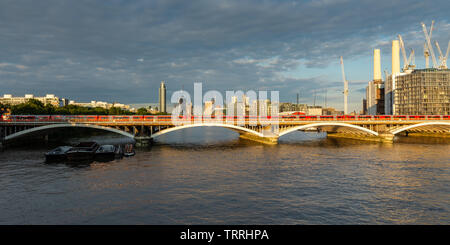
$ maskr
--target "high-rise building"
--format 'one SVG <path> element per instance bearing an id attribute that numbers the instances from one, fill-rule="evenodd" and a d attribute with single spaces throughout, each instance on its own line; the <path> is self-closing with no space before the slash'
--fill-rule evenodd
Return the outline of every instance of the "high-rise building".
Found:
<path id="1" fill-rule="evenodd" d="M 159 104 L 160 112 L 166 113 L 166 87 L 164 81 L 161 81 L 160 87 L 159 90 Z"/>
<path id="2" fill-rule="evenodd" d="M 390 95 L 392 98 L 386 106 L 392 115 L 446 115 L 450 114 L 450 69 L 419 69 L 394 75 L 388 77 L 387 82 L 392 89 Z"/>

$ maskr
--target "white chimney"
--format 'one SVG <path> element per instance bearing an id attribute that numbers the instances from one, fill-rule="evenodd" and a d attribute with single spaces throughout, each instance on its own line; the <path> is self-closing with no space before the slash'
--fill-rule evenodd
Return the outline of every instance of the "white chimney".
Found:
<path id="1" fill-rule="evenodd" d="M 392 74 L 399 74 L 400 72 L 400 53 L 399 44 L 399 40 L 393 40 L 392 43 Z"/>
<path id="2" fill-rule="evenodd" d="M 381 73 L 381 68 L 380 53 L 380 49 L 374 49 L 374 81 L 381 80 L 382 80 Z"/>

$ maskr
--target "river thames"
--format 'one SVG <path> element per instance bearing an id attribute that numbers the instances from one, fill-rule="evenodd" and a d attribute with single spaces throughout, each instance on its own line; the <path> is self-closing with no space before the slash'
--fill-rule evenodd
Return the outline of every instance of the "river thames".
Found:
<path id="1" fill-rule="evenodd" d="M 90 165 L 76 166 L 61 164 L 44 164 L 44 154 L 51 146 L 11 147 L 0 153 L 0 224 L 450 224 L 450 139 L 402 138 L 391 144 L 326 138 L 324 134 L 297 132 L 281 137 L 278 145 L 266 145 L 239 139 L 237 134 L 226 129 L 214 128 L 193 128 L 161 136 L 150 148 L 137 148 L 135 156 L 104 163 L 94 162 Z M 98 135 L 91 138 L 102 143 L 125 143 L 126 139 Z"/>

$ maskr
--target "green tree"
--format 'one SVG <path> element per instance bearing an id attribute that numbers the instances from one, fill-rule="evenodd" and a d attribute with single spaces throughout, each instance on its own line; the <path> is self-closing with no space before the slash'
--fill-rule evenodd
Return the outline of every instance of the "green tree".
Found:
<path id="1" fill-rule="evenodd" d="M 26 102 L 27 103 L 22 103 L 17 105 L 13 105 L 11 108 L 11 113 L 17 115 L 24 115 L 29 114 L 33 115 L 42 114 L 47 114 L 47 111 L 42 102 L 35 99 L 31 99 Z"/>
<path id="2" fill-rule="evenodd" d="M 10 110 L 10 105 L 8 104 L 4 104 L 0 103 L 0 115 L 2 115 L 8 111 L 9 108 Z"/>
<path id="3" fill-rule="evenodd" d="M 136 112 L 136 114 L 141 115 L 148 115 L 149 114 L 146 108 L 142 107 L 143 108 L 139 108 Z"/>
<path id="4" fill-rule="evenodd" d="M 172 115 L 170 113 L 164 112 L 159 112 L 155 113 L 155 115 Z"/>
<path id="5" fill-rule="evenodd" d="M 74 105 L 68 105 L 61 107 L 56 107 L 50 104 L 44 105 L 42 102 L 35 99 L 31 99 L 24 103 L 19 104 L 14 106 L 0 104 L 0 112 L 4 113 L 9 107 L 11 110 L 11 114 L 16 115 L 132 115 L 136 114 L 118 107 L 112 107 L 108 109 L 103 108 L 99 107 L 91 108 L 93 107 L 85 107 Z M 140 108 L 136 113 L 142 115 L 147 115 L 149 114 L 145 108 Z"/>

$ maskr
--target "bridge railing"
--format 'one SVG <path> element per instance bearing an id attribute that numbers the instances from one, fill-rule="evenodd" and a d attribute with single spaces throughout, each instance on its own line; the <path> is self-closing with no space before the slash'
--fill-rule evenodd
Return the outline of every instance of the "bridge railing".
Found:
<path id="1" fill-rule="evenodd" d="M 450 115 L 354 115 L 326 116 L 285 115 L 270 117 L 257 117 L 247 116 L 243 118 L 221 115 L 219 116 L 206 117 L 188 116 L 181 116 L 177 119 L 182 122 L 190 123 L 205 122 L 216 122 L 220 121 L 224 122 L 237 121 L 241 120 L 246 122 L 253 121 L 270 123 L 275 121 L 282 122 L 305 121 L 404 121 L 427 120 L 450 120 Z M 10 115 L 0 117 L 0 122 L 56 122 L 78 122 L 86 123 L 91 122 L 95 123 L 110 122 L 124 123 L 129 122 L 159 122 L 163 123 L 172 121 L 172 117 L 169 115 L 159 115 L 155 116 L 151 115 Z"/>

